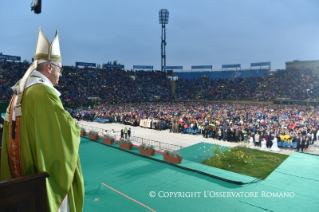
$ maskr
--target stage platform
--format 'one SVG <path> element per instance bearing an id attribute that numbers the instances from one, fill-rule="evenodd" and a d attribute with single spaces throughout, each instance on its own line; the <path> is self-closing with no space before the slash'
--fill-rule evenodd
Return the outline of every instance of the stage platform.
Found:
<path id="1" fill-rule="evenodd" d="M 265 180 L 253 183 L 254 178 L 206 166 L 198 163 L 203 153 L 199 148 L 212 148 L 211 144 L 202 143 L 180 150 L 184 156 L 181 165 L 171 165 L 162 161 L 162 155 L 157 153 L 153 159 L 137 155 L 138 149 L 134 147 L 131 153 L 83 138 L 81 138 L 80 154 L 85 186 L 85 198 L 84 211 L 205 211 L 302 211 L 318 211 L 319 205 L 317 199 L 319 191 L 319 168 L 319 156 L 300 153 L 294 153 L 287 159 L 271 174 Z M 223 180 L 217 179 L 209 175 L 223 178 Z M 244 184 L 235 184 L 240 181 Z M 278 197 L 285 194 L 287 197 Z"/>

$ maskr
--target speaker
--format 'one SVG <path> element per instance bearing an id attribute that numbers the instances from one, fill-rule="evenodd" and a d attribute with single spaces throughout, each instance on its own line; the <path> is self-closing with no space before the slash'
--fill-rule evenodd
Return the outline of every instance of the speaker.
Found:
<path id="1" fill-rule="evenodd" d="M 33 9 L 34 13 L 39 14 L 41 13 L 41 4 L 42 0 L 34 0 L 34 4 L 35 5 L 31 6 L 31 12 Z"/>

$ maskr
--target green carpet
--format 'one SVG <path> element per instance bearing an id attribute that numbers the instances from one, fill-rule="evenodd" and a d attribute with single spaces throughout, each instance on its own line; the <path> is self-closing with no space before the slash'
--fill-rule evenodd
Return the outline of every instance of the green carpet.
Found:
<path id="1" fill-rule="evenodd" d="M 180 150 L 181 154 L 183 157 L 182 163 L 177 165 L 190 169 L 191 169 L 209 174 L 209 175 L 213 175 L 233 181 L 236 181 L 245 183 L 249 183 L 257 179 L 256 178 L 224 170 L 209 166 L 198 163 L 212 155 L 207 152 L 211 151 L 215 144 L 211 144 L 202 142 L 197 144 L 184 148 Z M 163 161 L 163 155 L 158 153 L 154 153 L 156 154 L 152 157 Z M 134 147 L 130 152 L 134 152 L 139 154 L 138 148 Z M 116 141 L 113 146 L 119 147 L 119 145 Z M 230 148 L 225 147 L 225 151 Z M 97 141 L 102 142 L 101 138 Z M 85 136 L 88 138 L 88 135 Z"/>
<path id="2" fill-rule="evenodd" d="M 259 183 L 243 185 L 238 185 L 226 182 L 197 173 L 189 171 L 163 163 L 135 155 L 82 138 L 81 140 L 80 153 L 85 186 L 85 198 L 84 211 L 150 211 L 150 209 L 157 211 L 248 211 L 263 211 L 268 210 L 279 211 L 283 211 L 284 208 L 291 211 L 299 211 L 302 209 L 306 211 L 313 211 L 318 208 L 317 194 L 319 193 L 318 174 L 318 170 L 314 171 L 308 169 L 310 166 L 314 167 L 318 161 L 318 157 L 310 155 L 295 153 L 290 157 L 272 174 L 265 180 Z M 208 191 L 225 192 L 258 192 L 260 193 L 258 198 L 231 197 L 227 198 L 210 197 Z M 266 192 L 273 191 L 279 192 L 284 191 L 292 191 L 296 193 L 295 198 L 261 198 L 261 190 Z M 193 197 L 175 197 L 173 193 L 171 197 L 160 197 L 157 195 L 171 195 L 164 192 L 192 192 Z M 183 166 L 188 165 L 193 167 L 197 167 L 205 166 L 189 160 L 185 160 Z M 299 160 L 305 161 L 306 166 L 295 166 L 295 163 L 299 164 Z M 122 193 L 120 194 L 103 185 L 103 183 Z M 152 198 L 149 194 L 153 190 L 156 196 Z M 291 175 L 297 167 L 298 175 Z M 161 154 L 156 154 L 155 158 L 161 158 Z M 236 173 L 230 172 L 229 177 Z M 135 147 L 133 151 L 139 151 Z M 307 173 L 304 178 L 303 172 Z M 212 197 L 215 193 L 210 192 Z M 300 172 L 299 169 L 305 170 Z M 197 193 L 197 197 L 193 196 Z M 136 201 L 127 198 L 129 197 Z"/>
<path id="3" fill-rule="evenodd" d="M 319 155 L 314 155 L 295 152 L 275 170 L 253 190 L 267 196 L 267 192 L 294 192 L 295 197 L 291 198 L 278 198 L 274 197 L 270 198 L 266 197 L 267 198 L 247 199 L 241 201 L 262 208 L 267 208 L 267 210 L 276 211 L 319 211 L 319 203 L 318 199 L 319 195 Z M 268 203 L 274 201 L 276 203 Z M 265 199 L 267 203 L 269 204 L 265 204 Z"/>

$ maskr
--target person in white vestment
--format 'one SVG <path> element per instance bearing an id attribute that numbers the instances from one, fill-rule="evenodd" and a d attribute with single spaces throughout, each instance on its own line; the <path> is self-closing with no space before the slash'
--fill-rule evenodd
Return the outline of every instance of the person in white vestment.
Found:
<path id="1" fill-rule="evenodd" d="M 277 139 L 274 135 L 274 139 L 271 141 L 273 142 L 272 146 L 270 150 L 275 152 L 279 152 L 280 150 L 278 147 L 277 143 Z"/>
<path id="2" fill-rule="evenodd" d="M 251 135 L 249 139 L 249 144 L 250 148 L 253 148 L 255 146 L 253 141 L 253 137 Z"/>
<path id="3" fill-rule="evenodd" d="M 261 142 L 261 146 L 260 150 L 268 151 L 266 144 L 266 140 L 264 137 Z"/>

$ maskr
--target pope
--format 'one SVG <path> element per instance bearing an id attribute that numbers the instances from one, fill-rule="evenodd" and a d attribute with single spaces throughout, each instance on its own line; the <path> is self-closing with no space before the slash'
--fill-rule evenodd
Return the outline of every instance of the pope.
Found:
<path id="1" fill-rule="evenodd" d="M 12 87 L 14 94 L 7 110 L 4 125 L 0 172 L 0 180 L 2 181 L 24 176 L 40 172 L 45 172 L 49 173 L 50 177 L 46 179 L 46 183 L 48 203 L 48 211 L 61 212 L 65 211 L 78 212 L 83 211 L 84 193 L 84 186 L 80 160 L 79 156 L 80 138 L 80 128 L 74 120 L 64 108 L 59 97 L 61 93 L 53 87 L 58 84 L 59 79 L 62 75 L 62 60 L 60 50 L 59 39 L 57 31 L 54 39 L 51 44 L 43 34 L 40 27 L 34 58 L 34 61 L 28 69 L 23 77 L 17 84 Z"/>

